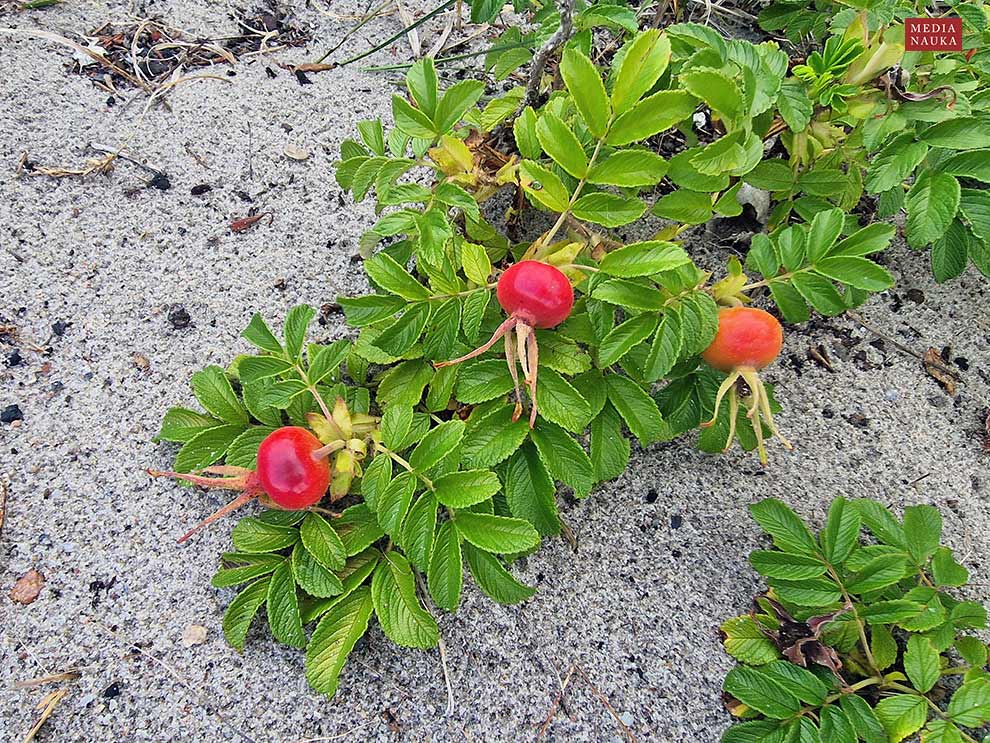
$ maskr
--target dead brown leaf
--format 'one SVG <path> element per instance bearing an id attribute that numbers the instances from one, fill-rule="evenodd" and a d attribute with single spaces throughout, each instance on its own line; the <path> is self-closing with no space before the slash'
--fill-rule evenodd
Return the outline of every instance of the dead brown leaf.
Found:
<path id="1" fill-rule="evenodd" d="M 26 606 L 36 600 L 41 590 L 45 583 L 45 576 L 33 568 L 32 568 L 16 582 L 9 595 L 12 601 Z"/>
<path id="2" fill-rule="evenodd" d="M 941 385 L 950 396 L 956 395 L 956 383 L 959 378 L 957 373 L 947 364 L 939 353 L 935 348 L 930 348 L 923 354 L 923 363 L 926 373 L 941 384 Z"/>
<path id="3" fill-rule="evenodd" d="M 237 233 L 243 232 L 251 228 L 267 215 L 270 225 L 273 221 L 273 214 L 269 212 L 264 212 L 259 214 L 233 220 L 230 224 L 231 231 Z"/>
<path id="4" fill-rule="evenodd" d="M 335 63 L 303 63 L 298 65 L 288 66 L 286 67 L 293 72 L 317 72 L 328 71 L 336 68 L 337 64 Z"/>

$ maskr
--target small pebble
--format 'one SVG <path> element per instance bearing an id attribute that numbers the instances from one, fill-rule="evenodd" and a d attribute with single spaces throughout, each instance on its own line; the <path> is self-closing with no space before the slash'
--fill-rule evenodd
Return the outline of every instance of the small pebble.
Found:
<path id="1" fill-rule="evenodd" d="M 212 186 L 209 184 L 203 183 L 205 184 L 199 184 L 191 188 L 190 193 L 197 196 L 210 192 L 212 190 Z"/>
<path id="2" fill-rule="evenodd" d="M 8 367 L 14 367 L 18 366 L 23 362 L 23 358 L 20 354 L 19 350 L 15 349 L 9 354 L 7 358 L 6 363 Z"/>
<path id="3" fill-rule="evenodd" d="M 191 322 L 191 318 L 187 310 L 182 305 L 176 305 L 169 310 L 168 317 L 169 322 L 175 329 L 180 329 L 188 327 Z"/>
<path id="4" fill-rule="evenodd" d="M 885 391 L 885 399 L 890 402 L 897 402 L 901 397 L 901 391 L 894 389 L 889 390 Z"/>
<path id="5" fill-rule="evenodd" d="M 57 320 L 51 327 L 52 331 L 56 336 L 60 337 L 64 335 L 66 331 L 72 324 L 71 322 L 67 322 L 62 320 Z"/>
<path id="6" fill-rule="evenodd" d="M 678 529 L 682 526 L 683 522 L 683 517 L 679 514 L 675 514 L 671 516 L 670 523 L 671 529 Z"/>
<path id="7" fill-rule="evenodd" d="M 620 718 L 624 725 L 628 726 L 632 726 L 636 720 L 629 712 L 625 712 L 620 715 Z"/>
<path id="8" fill-rule="evenodd" d="M 20 408 L 15 403 L 4 408 L 2 412 L 0 412 L 0 422 L 6 423 L 10 424 L 24 419 L 24 416 Z"/>

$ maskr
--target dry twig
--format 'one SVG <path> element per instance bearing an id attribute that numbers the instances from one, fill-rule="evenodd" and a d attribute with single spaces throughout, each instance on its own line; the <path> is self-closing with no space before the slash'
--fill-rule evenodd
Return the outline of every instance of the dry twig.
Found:
<path id="1" fill-rule="evenodd" d="M 537 737 L 537 742 L 543 738 L 562 704 L 564 696 L 575 674 L 580 676 L 603 705 L 619 726 L 624 737 L 631 743 L 636 743 L 637 739 L 632 731 L 623 721 L 606 696 L 600 691 L 587 674 L 577 663 L 572 663 L 567 674 L 561 684 L 561 688 L 539 730 Z"/>

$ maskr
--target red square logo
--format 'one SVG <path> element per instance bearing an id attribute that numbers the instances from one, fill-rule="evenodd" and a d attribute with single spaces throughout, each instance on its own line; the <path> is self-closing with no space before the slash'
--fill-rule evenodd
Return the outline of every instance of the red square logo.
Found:
<path id="1" fill-rule="evenodd" d="M 962 18 L 906 18 L 905 23 L 905 51 L 962 51 Z"/>

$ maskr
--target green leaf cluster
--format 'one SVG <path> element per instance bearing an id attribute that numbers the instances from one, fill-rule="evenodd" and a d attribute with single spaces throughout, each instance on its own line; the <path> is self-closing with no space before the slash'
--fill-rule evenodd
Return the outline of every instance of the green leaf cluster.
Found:
<path id="1" fill-rule="evenodd" d="M 942 545 L 942 520 L 938 510 L 928 505 L 908 506 L 900 519 L 881 503 L 866 499 L 853 501 L 838 497 L 831 504 L 826 521 L 817 534 L 789 507 L 777 499 L 765 499 L 751 507 L 752 517 L 769 536 L 773 546 L 750 553 L 750 565 L 767 580 L 768 591 L 756 599 L 754 611 L 726 622 L 722 628 L 725 650 L 741 663 L 724 679 L 730 712 L 743 720 L 729 729 L 721 739 L 726 742 L 827 741 L 831 743 L 898 743 L 919 732 L 923 741 L 974 741 L 973 731 L 990 722 L 990 675 L 987 671 L 987 646 L 972 631 L 986 629 L 987 615 L 983 605 L 954 597 L 950 591 L 969 582 L 968 570 L 957 562 L 951 549 Z"/>

